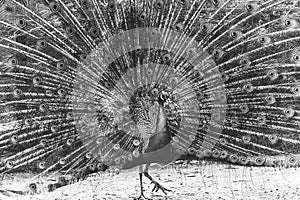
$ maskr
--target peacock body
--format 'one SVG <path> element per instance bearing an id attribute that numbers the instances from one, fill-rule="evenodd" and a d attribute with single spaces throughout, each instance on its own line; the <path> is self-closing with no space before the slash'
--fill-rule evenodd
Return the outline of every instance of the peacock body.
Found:
<path id="1" fill-rule="evenodd" d="M 300 136 L 299 100 L 300 94 L 300 30 L 299 25 L 300 5 L 298 1 L 286 0 L 259 0 L 249 1 L 227 0 L 158 0 L 154 1 L 140 0 L 0 0 L 0 174 L 31 170 L 39 174 L 58 172 L 68 174 L 87 167 L 89 172 L 102 171 L 114 165 L 122 169 L 150 163 L 168 163 L 180 159 L 205 159 L 247 166 L 299 166 Z"/>

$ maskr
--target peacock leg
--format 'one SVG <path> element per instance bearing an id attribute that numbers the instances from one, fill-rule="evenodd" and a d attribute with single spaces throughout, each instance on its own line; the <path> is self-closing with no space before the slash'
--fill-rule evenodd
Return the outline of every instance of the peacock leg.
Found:
<path id="1" fill-rule="evenodd" d="M 146 164 L 145 168 L 144 169 L 144 174 L 154 185 L 154 187 L 152 191 L 153 193 L 153 191 L 158 192 L 160 189 L 164 194 L 168 194 L 166 193 L 172 191 L 168 189 L 167 189 L 160 184 L 151 177 L 148 172 L 150 165 L 151 164 Z"/>
<path id="2" fill-rule="evenodd" d="M 141 164 L 139 167 L 139 173 L 140 185 L 141 193 L 139 197 L 135 199 L 138 200 L 150 200 L 150 199 L 145 197 L 144 192 L 142 179 L 143 175 L 143 167 Z"/>

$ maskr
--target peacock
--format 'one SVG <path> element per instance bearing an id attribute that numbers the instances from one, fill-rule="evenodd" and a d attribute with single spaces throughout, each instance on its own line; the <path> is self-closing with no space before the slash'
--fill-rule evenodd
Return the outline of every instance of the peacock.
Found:
<path id="1" fill-rule="evenodd" d="M 69 180 L 61 177 L 57 183 L 48 186 L 50 192 L 67 184 L 83 179 L 90 174 L 114 167 L 121 169 L 139 168 L 141 193 L 137 199 L 145 199 L 142 178 L 147 177 L 154 185 L 153 191 L 170 192 L 147 173 L 152 163 L 166 164 L 181 160 L 209 160 L 245 166 L 299 166 L 300 140 L 300 3 L 294 0 L 104 0 L 0 0 L 0 175 L 28 171 L 38 175 L 49 173 L 72 174 L 74 178 Z M 32 192 L 37 190 L 37 185 L 33 183 L 29 185 Z"/>

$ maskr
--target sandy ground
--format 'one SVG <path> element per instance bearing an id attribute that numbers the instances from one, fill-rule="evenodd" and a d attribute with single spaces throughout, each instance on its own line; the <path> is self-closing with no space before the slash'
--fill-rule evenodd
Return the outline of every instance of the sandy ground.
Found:
<path id="1" fill-rule="evenodd" d="M 242 200 L 253 200 L 266 199 L 270 200 L 281 199 L 297 200 L 300 199 L 299 191 L 300 185 L 300 169 L 288 168 L 290 169 L 258 168 L 253 168 L 238 166 L 231 167 L 227 165 L 211 164 L 204 164 L 200 165 L 177 165 L 161 167 L 155 166 L 151 168 L 150 173 L 164 186 L 173 191 L 165 195 L 161 192 L 155 193 L 151 192 L 153 186 L 148 179 L 144 178 L 145 190 L 145 195 L 154 200 L 174 200 L 193 199 L 230 200 L 235 199 Z M 32 179 L 32 176 L 24 174 L 12 177 L 6 175 L 1 182 L 0 190 L 9 190 L 28 191 L 28 184 L 34 182 L 38 182 L 38 194 L 31 194 L 27 192 L 23 195 L 19 195 L 12 193 L 0 194 L 0 200 L 86 200 L 133 199 L 139 195 L 139 181 L 137 168 L 125 171 L 117 172 L 113 171 L 102 174 L 93 175 L 86 180 L 60 188 L 55 191 L 50 193 L 46 191 L 47 184 L 54 181 L 56 177 L 42 177 L 39 179 Z"/>

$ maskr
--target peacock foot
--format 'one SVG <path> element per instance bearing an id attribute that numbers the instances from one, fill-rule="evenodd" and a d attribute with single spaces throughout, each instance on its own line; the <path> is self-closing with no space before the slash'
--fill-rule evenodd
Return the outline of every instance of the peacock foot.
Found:
<path id="1" fill-rule="evenodd" d="M 152 200 L 152 199 L 145 197 L 144 193 L 143 195 L 142 193 L 138 198 L 134 198 L 134 200 Z"/>
<path id="2" fill-rule="evenodd" d="M 167 189 L 157 182 L 156 181 L 152 181 L 153 185 L 154 183 L 154 188 L 152 190 L 153 193 L 154 191 L 157 192 L 160 190 L 165 194 L 167 195 L 167 192 L 170 192 L 172 190 Z"/>

